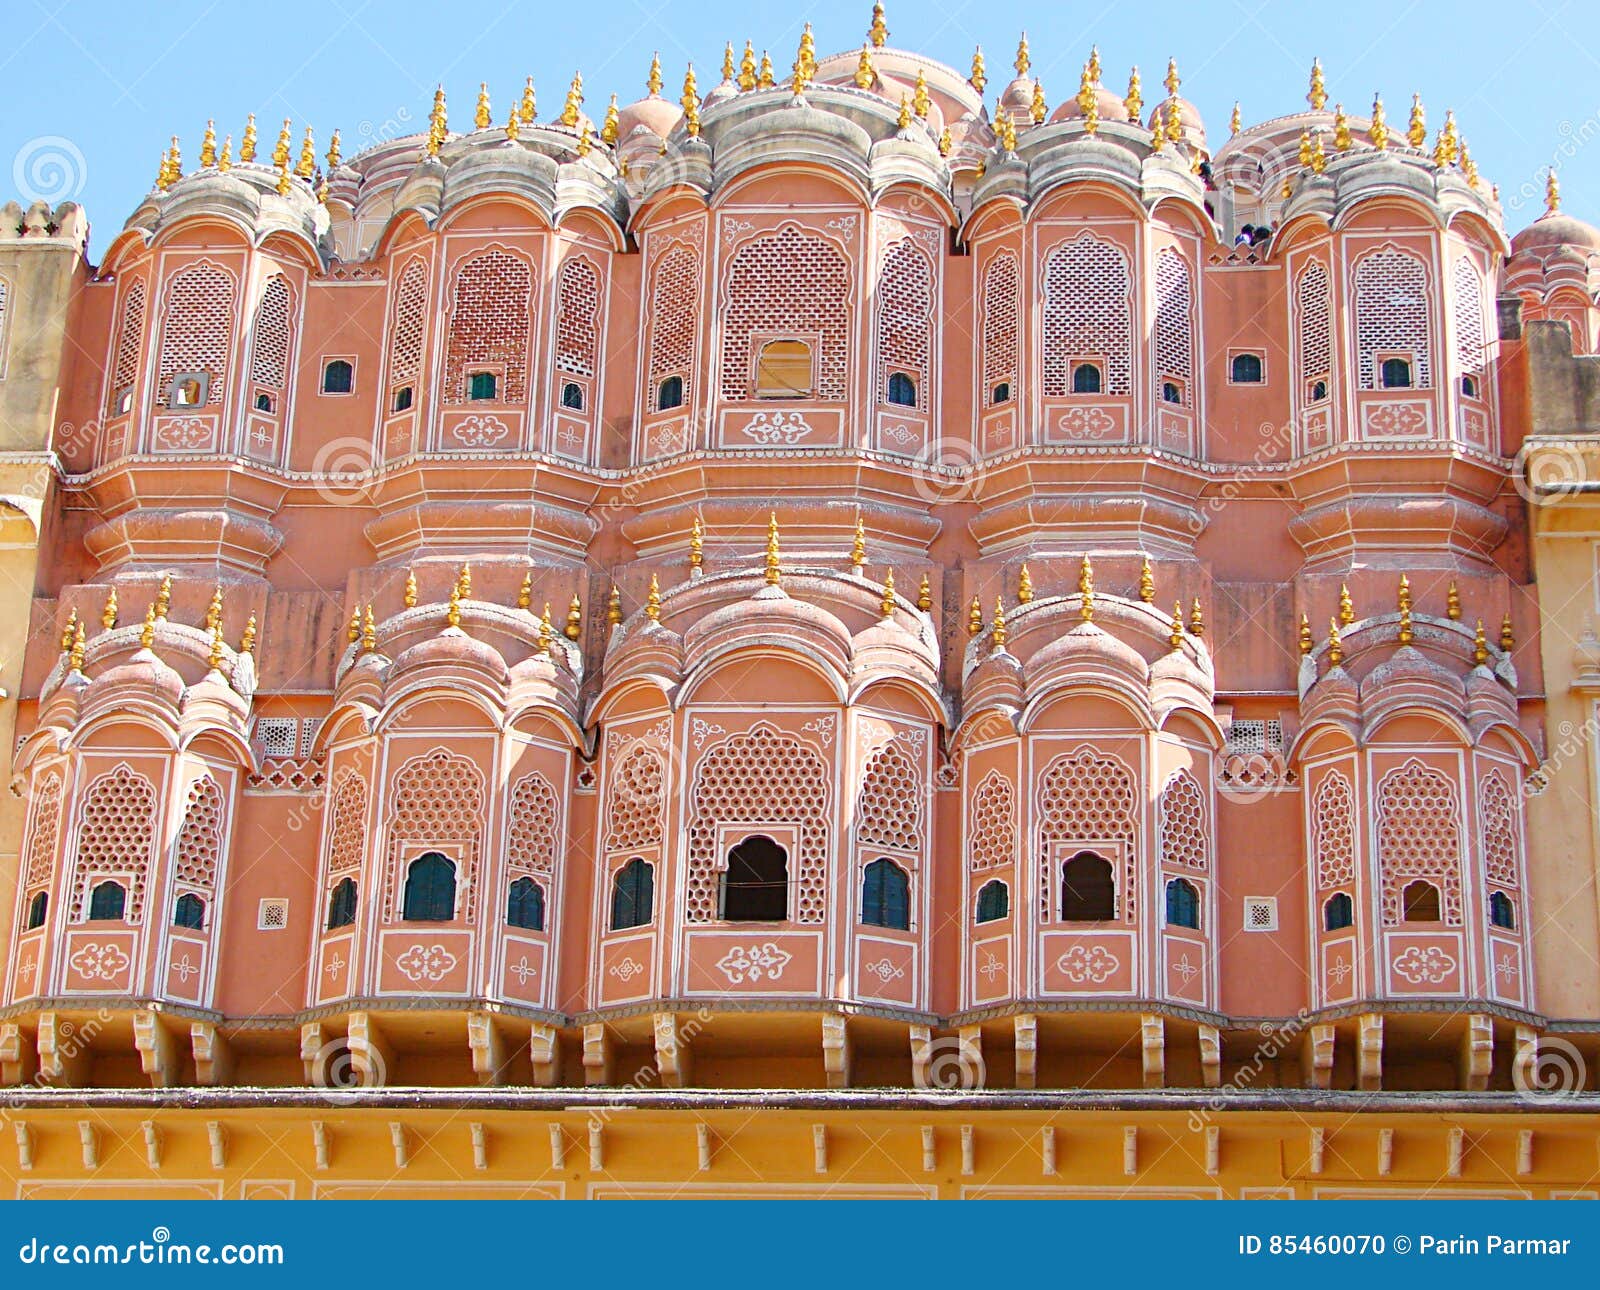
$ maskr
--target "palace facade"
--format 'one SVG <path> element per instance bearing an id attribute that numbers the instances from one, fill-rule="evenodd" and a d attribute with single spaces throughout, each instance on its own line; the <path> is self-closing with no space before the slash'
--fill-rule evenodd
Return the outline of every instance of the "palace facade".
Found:
<path id="1" fill-rule="evenodd" d="M 20 1194 L 899 1194 L 1576 1194 L 1594 1190 L 1600 959 L 1593 806 L 1560 790 L 1593 783 L 1592 744 L 1559 758 L 1571 649 L 1540 617 L 1594 593 L 1593 532 L 1537 581 L 1525 439 L 1592 428 L 1600 232 L 1551 209 L 1513 238 L 1452 117 L 1335 104 L 1318 65 L 1302 110 L 1208 131 L 1170 66 L 1162 89 L 1113 88 L 1095 52 L 1072 99 L 1049 103 L 1023 43 L 1004 83 L 890 47 L 880 7 L 861 48 L 819 58 L 808 32 L 789 72 L 730 46 L 719 81 L 598 108 L 578 77 L 551 118 L 527 87 L 460 120 L 438 93 L 427 133 L 321 158 L 290 124 L 163 156 L 156 185 L 93 265 L 81 210 L 8 207 L 0 243 L 0 364 L 8 605 L 0 736 L 15 723 L 0 1059 L 16 1148 L 0 1165 Z M 1593 632 L 1578 689 L 1600 694 Z"/>

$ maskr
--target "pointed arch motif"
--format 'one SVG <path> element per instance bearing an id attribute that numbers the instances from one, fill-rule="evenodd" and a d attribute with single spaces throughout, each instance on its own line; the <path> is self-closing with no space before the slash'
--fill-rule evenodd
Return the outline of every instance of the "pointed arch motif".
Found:
<path id="1" fill-rule="evenodd" d="M 635 744 L 623 757 L 612 774 L 607 797 L 607 818 L 609 823 L 604 850 L 611 853 L 659 847 L 662 843 L 666 772 L 662 756 L 641 744 Z"/>
<path id="2" fill-rule="evenodd" d="M 725 269 L 722 310 L 721 391 L 726 399 L 750 398 L 750 365 L 754 335 L 758 332 L 811 335 L 817 338 L 813 398 L 840 403 L 847 395 L 852 309 L 851 277 L 848 258 L 838 246 L 821 236 L 789 223 L 773 234 L 750 237 L 732 254 Z"/>
<path id="3" fill-rule="evenodd" d="M 1192 277 L 1188 264 L 1177 251 L 1166 247 L 1157 256 L 1155 274 L 1156 307 L 1153 332 L 1154 384 L 1153 395 L 1157 402 L 1163 401 L 1163 384 L 1174 379 L 1179 391 L 1178 406 L 1189 407 L 1195 406 L 1193 386 L 1193 298 Z"/>
<path id="4" fill-rule="evenodd" d="M 521 403 L 527 399 L 527 370 L 533 306 L 532 270 L 526 259 L 496 245 L 470 254 L 456 265 L 451 293 L 444 387 L 444 399 L 455 403 L 464 399 L 470 369 L 482 366 L 496 368 L 503 374 L 496 402 Z"/>
<path id="5" fill-rule="evenodd" d="M 194 780 L 188 792 L 184 820 L 175 846 L 175 868 L 178 879 L 211 890 L 215 889 L 223 842 L 224 805 L 222 792 L 216 778 L 208 773 Z"/>
<path id="6" fill-rule="evenodd" d="M 909 237 L 898 240 L 882 259 L 877 294 L 878 400 L 889 402 L 891 375 L 897 371 L 911 375 L 914 383 L 916 409 L 926 411 L 930 405 L 931 356 L 933 352 L 934 272 L 931 260 L 913 239 Z"/>
<path id="7" fill-rule="evenodd" d="M 284 274 L 274 274 L 269 279 L 256 308 L 252 325 L 250 381 L 279 391 L 286 387 L 292 344 L 293 320 L 293 295 Z"/>
<path id="8" fill-rule="evenodd" d="M 593 263 L 585 256 L 568 257 L 562 264 L 558 280 L 557 296 L 555 366 L 560 373 L 590 377 L 597 376 L 600 320 L 601 275 Z"/>
<path id="9" fill-rule="evenodd" d="M 559 807 L 557 795 L 547 779 L 537 771 L 531 771 L 518 780 L 511 793 L 507 850 L 508 866 L 513 873 L 548 875 L 553 872 L 558 833 Z"/>
<path id="10" fill-rule="evenodd" d="M 1043 376 L 1045 397 L 1063 397 L 1071 392 L 1070 368 L 1075 357 L 1098 356 L 1107 367 L 1102 391 L 1109 395 L 1130 395 L 1132 388 L 1132 338 L 1131 280 L 1127 255 L 1117 246 L 1085 232 L 1051 251 L 1044 268 L 1043 345 Z"/>
<path id="11" fill-rule="evenodd" d="M 1416 879 L 1430 880 L 1441 885 L 1443 922 L 1459 927 L 1464 919 L 1461 880 L 1461 813 L 1457 787 L 1446 775 L 1414 758 L 1383 776 L 1377 793 L 1378 845 L 1381 877 L 1383 918 L 1386 926 L 1401 923 L 1403 888 Z"/>
<path id="12" fill-rule="evenodd" d="M 52 771 L 45 776 L 35 797 L 29 828 L 25 884 L 30 888 L 49 885 L 53 877 L 57 847 L 59 839 L 63 783 L 60 775 Z"/>
<path id="13" fill-rule="evenodd" d="M 365 781 L 353 771 L 345 771 L 334 792 L 329 835 L 329 854 L 328 871 L 330 880 L 361 868 L 365 850 L 367 823 L 367 791 Z"/>
<path id="14" fill-rule="evenodd" d="M 871 759 L 866 769 L 857 803 L 856 833 L 859 844 L 920 854 L 923 840 L 923 796 L 922 777 L 917 763 L 896 740 L 885 745 Z"/>
<path id="15" fill-rule="evenodd" d="M 664 381 L 677 377 L 680 406 L 687 406 L 692 398 L 695 344 L 699 314 L 700 265 L 698 253 L 686 243 L 674 241 L 658 256 L 652 266 L 649 299 L 649 383 L 646 405 L 652 412 L 661 410 L 658 398 Z"/>
<path id="16" fill-rule="evenodd" d="M 1482 825 L 1482 843 L 1488 880 L 1514 889 L 1519 886 L 1520 868 L 1520 823 L 1516 800 L 1499 770 L 1491 770 L 1480 777 L 1478 791 L 1479 814 Z"/>
<path id="17" fill-rule="evenodd" d="M 1004 385 L 1009 397 L 1016 398 L 1019 378 L 1021 277 L 1018 259 L 1012 251 L 1006 250 L 993 255 L 986 269 L 983 282 L 981 334 L 983 382 L 982 401 L 983 406 L 994 406 L 996 389 Z"/>
<path id="18" fill-rule="evenodd" d="M 85 793 L 77 830 L 70 913 L 72 922 L 82 921 L 86 911 L 87 895 L 93 880 L 103 877 L 124 879 L 129 885 L 126 918 L 132 924 L 140 923 L 153 857 L 157 795 L 152 781 L 123 763 L 92 781 Z"/>
<path id="19" fill-rule="evenodd" d="M 1312 847 L 1319 891 L 1354 884 L 1356 868 L 1356 833 L 1354 795 L 1350 782 L 1341 772 L 1334 770 L 1325 775 L 1318 786 L 1312 805 Z"/>
<path id="20" fill-rule="evenodd" d="M 1016 794 L 1012 783 L 997 770 L 991 769 L 979 783 L 974 793 L 971 811 L 971 834 L 968 847 L 969 867 L 974 872 L 1006 867 L 1014 863 L 1016 846 Z"/>
<path id="21" fill-rule="evenodd" d="M 388 353 L 389 369 L 388 390 L 415 383 L 421 374 L 426 331 L 428 282 L 428 268 L 425 260 L 418 256 L 412 259 L 401 272 L 394 293 L 390 316 Z"/>
<path id="22" fill-rule="evenodd" d="M 1039 788 L 1040 903 L 1042 916 L 1048 921 L 1054 895 L 1053 869 L 1058 865 L 1050 844 L 1057 842 L 1075 843 L 1102 840 L 1121 842 L 1124 857 L 1121 893 L 1124 919 L 1131 922 L 1135 918 L 1137 869 L 1135 815 L 1137 799 L 1134 774 L 1120 759 L 1087 746 L 1056 756 L 1041 774 Z"/>
<path id="23" fill-rule="evenodd" d="M 1297 357 L 1300 397 L 1307 398 L 1312 385 L 1318 381 L 1331 383 L 1331 284 L 1327 268 L 1321 260 L 1310 259 L 1300 273 L 1295 287 L 1295 301 L 1298 329 Z"/>
<path id="24" fill-rule="evenodd" d="M 1385 246 L 1361 256 L 1354 269 L 1354 303 L 1358 381 L 1363 390 L 1380 389 L 1380 355 L 1394 350 L 1411 356 L 1415 389 L 1432 388 L 1430 286 L 1428 269 L 1418 257 L 1393 246 Z"/>
<path id="25" fill-rule="evenodd" d="M 1188 770 L 1179 770 L 1167 781 L 1160 798 L 1158 809 L 1162 863 L 1169 866 L 1205 872 L 1209 869 L 1206 800 L 1198 782 Z"/>
<path id="26" fill-rule="evenodd" d="M 202 371 L 210 374 L 206 401 L 209 406 L 222 404 L 230 367 L 231 346 L 235 322 L 235 284 L 233 276 L 219 265 L 203 260 L 174 271 L 166 281 L 159 358 L 159 386 L 164 392 L 172 378 L 181 373 Z"/>
<path id="27" fill-rule="evenodd" d="M 484 782 L 482 774 L 470 759 L 441 747 L 409 759 L 394 775 L 388 825 L 388 874 L 383 895 L 383 920 L 392 922 L 396 914 L 396 894 L 403 879 L 403 865 L 419 843 L 428 846 L 455 843 L 459 849 L 458 879 L 466 888 L 463 916 L 470 922 L 476 915 L 478 888 L 478 861 L 483 812 Z"/>

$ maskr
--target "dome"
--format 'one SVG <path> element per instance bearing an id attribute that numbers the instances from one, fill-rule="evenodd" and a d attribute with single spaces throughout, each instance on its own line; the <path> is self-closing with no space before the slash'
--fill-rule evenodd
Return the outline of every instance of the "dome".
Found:
<path id="1" fill-rule="evenodd" d="M 1019 117 L 1024 120 L 1030 119 L 1035 83 L 1033 79 L 1025 75 L 1020 75 L 1007 85 L 1000 95 L 1000 106 L 1014 117 Z"/>
<path id="2" fill-rule="evenodd" d="M 1129 116 L 1125 101 L 1098 81 L 1094 88 L 1098 121 L 1128 122 Z M 1076 95 L 1061 103 L 1048 119 L 1052 124 L 1082 118 L 1084 113 Z"/>
<path id="3" fill-rule="evenodd" d="M 1512 255 L 1570 246 L 1600 252 L 1600 230 L 1571 216 L 1558 212 L 1549 212 L 1511 238 Z"/>
<path id="4" fill-rule="evenodd" d="M 665 139 L 683 117 L 682 108 L 674 101 L 653 94 L 619 109 L 618 122 L 618 139 L 625 142 L 636 129 L 642 126 L 660 139 Z"/>
<path id="5" fill-rule="evenodd" d="M 1205 130 L 1202 118 L 1197 108 L 1189 101 L 1180 97 L 1169 97 L 1159 101 L 1151 111 L 1148 121 L 1148 127 L 1153 130 L 1159 113 L 1164 127 L 1169 120 L 1171 104 L 1176 103 L 1185 140 L 1203 149 L 1205 145 Z"/>
<path id="6" fill-rule="evenodd" d="M 447 628 L 436 636 L 422 640 L 402 651 L 395 661 L 393 675 L 398 675 L 416 668 L 437 664 L 479 670 L 500 681 L 507 680 L 508 672 L 504 659 L 493 647 L 457 628 Z"/>

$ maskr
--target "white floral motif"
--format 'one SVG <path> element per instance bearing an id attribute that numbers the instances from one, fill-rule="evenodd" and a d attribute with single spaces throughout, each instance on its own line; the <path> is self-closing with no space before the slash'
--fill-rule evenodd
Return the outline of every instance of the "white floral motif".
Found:
<path id="1" fill-rule="evenodd" d="M 157 442 L 165 449 L 176 451 L 208 448 L 211 444 L 213 432 L 210 419 L 197 416 L 186 416 L 159 421 L 156 433 Z"/>
<path id="2" fill-rule="evenodd" d="M 198 974 L 200 968 L 191 961 L 190 956 L 186 951 L 182 958 L 172 965 L 172 973 L 186 986 L 191 976 Z"/>
<path id="3" fill-rule="evenodd" d="M 529 963 L 527 955 L 523 954 L 515 964 L 510 965 L 508 971 L 517 978 L 519 985 L 526 986 L 529 977 L 537 975 L 537 969 Z"/>
<path id="4" fill-rule="evenodd" d="M 834 735 L 835 721 L 833 714 L 828 714 L 815 719 L 802 725 L 802 731 L 814 734 L 826 746 L 831 747 Z"/>
<path id="5" fill-rule="evenodd" d="M 1446 980 L 1456 968 L 1456 961 L 1436 945 L 1424 948 L 1413 945 L 1409 947 L 1393 961 L 1393 971 L 1411 984 L 1439 984 Z"/>
<path id="6" fill-rule="evenodd" d="M 451 428 L 451 435 L 466 447 L 491 447 L 497 444 L 510 433 L 509 427 L 496 416 L 483 414 L 470 414 Z"/>
<path id="7" fill-rule="evenodd" d="M 1119 423 L 1103 408 L 1099 407 L 1071 408 L 1060 419 L 1058 424 L 1062 432 L 1071 438 L 1087 440 L 1104 440 L 1116 431 Z"/>
<path id="8" fill-rule="evenodd" d="M 1369 433 L 1392 437 L 1424 435 L 1427 430 L 1427 418 L 1424 405 L 1413 402 L 1386 402 L 1374 406 L 1368 405 L 1365 410 L 1365 428 Z"/>
<path id="9" fill-rule="evenodd" d="M 609 970 L 610 974 L 626 985 L 636 976 L 644 972 L 646 967 L 631 956 L 614 963 Z"/>
<path id="10" fill-rule="evenodd" d="M 331 981 L 336 978 L 346 965 L 340 954 L 336 951 L 328 962 L 325 970 Z"/>
<path id="11" fill-rule="evenodd" d="M 1341 956 L 1333 961 L 1327 968 L 1327 974 L 1330 981 L 1336 986 L 1342 986 L 1352 973 L 1353 969 L 1349 961 Z"/>
<path id="12" fill-rule="evenodd" d="M 131 960 L 125 951 L 114 943 L 87 942 L 70 958 L 70 964 L 79 975 L 88 980 L 114 981 L 129 967 Z"/>
<path id="13" fill-rule="evenodd" d="M 1121 966 L 1119 959 L 1102 945 L 1086 946 L 1078 945 L 1072 947 L 1057 960 L 1057 967 L 1070 982 L 1099 984 L 1109 979 Z"/>
<path id="14" fill-rule="evenodd" d="M 917 433 L 902 423 L 895 423 L 883 427 L 882 435 L 885 440 L 903 447 L 917 442 L 920 437 Z"/>
<path id="15" fill-rule="evenodd" d="M 419 943 L 412 945 L 395 958 L 395 966 L 406 978 L 414 982 L 426 980 L 436 982 L 442 979 L 456 966 L 458 960 L 441 945 L 425 946 Z"/>
<path id="16" fill-rule="evenodd" d="M 886 984 L 890 981 L 905 978 L 905 968 L 893 963 L 885 957 L 864 967 L 866 972 L 877 977 L 881 984 Z"/>
<path id="17" fill-rule="evenodd" d="M 1496 975 L 1508 986 L 1516 977 L 1518 970 L 1515 955 L 1507 948 L 1502 954 L 1497 957 L 1495 967 Z"/>
<path id="18" fill-rule="evenodd" d="M 696 717 L 691 720 L 691 733 L 694 744 L 697 749 L 702 747 L 706 739 L 715 734 L 718 735 L 726 733 L 723 727 Z"/>
<path id="19" fill-rule="evenodd" d="M 979 973 L 985 976 L 991 985 L 1004 971 L 1004 966 L 998 956 L 984 948 L 982 961 L 978 967 Z"/>
<path id="20" fill-rule="evenodd" d="M 1190 962 L 1187 952 L 1172 965 L 1173 970 L 1181 979 L 1186 987 L 1200 971 L 1198 967 Z"/>
<path id="21" fill-rule="evenodd" d="M 716 965 L 732 984 L 740 984 L 747 980 L 754 982 L 764 978 L 776 981 L 781 977 L 784 969 L 792 959 L 792 955 L 776 946 L 772 941 L 764 944 L 746 947 L 736 946 L 730 949 Z"/>
<path id="22" fill-rule="evenodd" d="M 739 432 L 754 442 L 766 446 L 777 444 L 792 446 L 814 433 L 814 429 L 801 415 L 782 412 L 769 413 L 764 411 L 757 414 L 752 420 L 741 427 Z"/>

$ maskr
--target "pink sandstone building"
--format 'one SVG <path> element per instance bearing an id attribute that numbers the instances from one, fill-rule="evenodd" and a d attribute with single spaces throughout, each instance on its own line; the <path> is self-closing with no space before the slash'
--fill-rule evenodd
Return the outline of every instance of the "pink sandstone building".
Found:
<path id="1" fill-rule="evenodd" d="M 722 74 L 607 109 L 578 78 L 552 116 L 525 91 L 465 115 L 439 93 L 427 133 L 319 159 L 288 125 L 163 158 L 158 183 L 91 265 L 77 209 L 20 211 L 0 249 L 0 390 L 32 398 L 54 463 L 35 520 L 39 553 L 26 651 L 13 670 L 17 854 L 0 1023 L 3 1081 L 52 1093 L 200 1086 L 257 1091 L 270 1107 L 331 1086 L 387 1124 L 382 1086 L 831 1090 L 1191 1090 L 1515 1096 L 1551 1044 L 1588 1059 L 1600 1017 L 1596 902 L 1546 887 L 1528 817 L 1546 750 L 1539 608 L 1514 463 L 1537 401 L 1525 332 L 1562 323 L 1580 356 L 1597 343 L 1596 231 L 1552 210 L 1513 239 L 1452 118 L 1335 105 L 1317 67 L 1305 106 L 1259 124 L 1205 125 L 1170 68 L 1163 89 L 1086 64 L 1077 96 L 1047 103 L 1023 49 L 993 83 L 886 44 L 881 9 L 862 48 L 819 58 L 808 38 L 787 73 L 731 47 Z M 56 340 L 28 319 L 47 306 L 61 316 Z M 1484 1132 L 1521 1132 L 1499 1103 Z"/>

